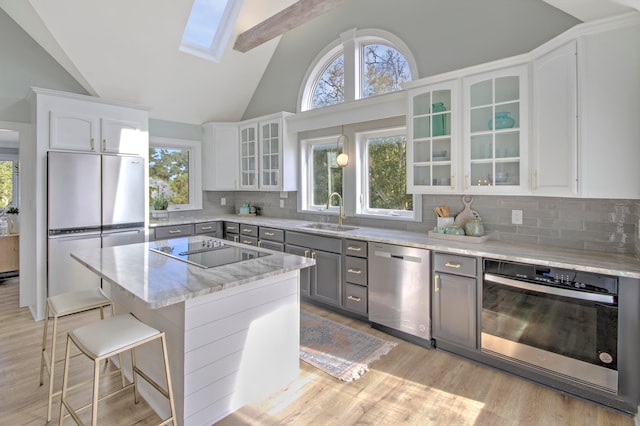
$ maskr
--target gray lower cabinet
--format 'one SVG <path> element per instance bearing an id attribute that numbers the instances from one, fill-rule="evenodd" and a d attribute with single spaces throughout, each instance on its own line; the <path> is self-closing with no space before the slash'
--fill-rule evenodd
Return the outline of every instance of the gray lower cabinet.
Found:
<path id="1" fill-rule="evenodd" d="M 205 235 L 218 238 L 222 238 L 223 234 L 222 227 L 222 222 L 218 221 L 213 221 L 209 222 L 195 223 L 194 226 L 195 231 L 195 235 Z"/>
<path id="2" fill-rule="evenodd" d="M 311 298 L 311 282 L 312 270 L 314 275 L 314 281 L 315 279 L 315 272 L 316 266 L 312 267 L 306 268 L 300 270 L 300 294 L 302 297 Z M 285 246 L 285 251 L 286 253 L 300 256 L 305 257 L 309 257 L 310 249 L 289 244 Z"/>
<path id="3" fill-rule="evenodd" d="M 224 239 L 231 241 L 238 242 L 239 240 L 240 224 L 236 222 L 232 222 L 224 221 Z"/>
<path id="4" fill-rule="evenodd" d="M 265 227 L 260 226 L 258 232 L 258 246 L 268 249 L 281 252 L 284 251 L 284 231 L 280 229 Z"/>
<path id="5" fill-rule="evenodd" d="M 290 231 L 285 232 L 286 251 L 295 254 L 301 253 L 316 260 L 316 266 L 306 269 L 310 270 L 309 283 L 309 290 L 311 299 L 325 304 L 338 307 L 342 306 L 342 239 Z"/>
<path id="6" fill-rule="evenodd" d="M 194 234 L 194 224 L 182 224 L 181 225 L 165 226 L 160 226 L 155 228 L 155 240 L 159 240 L 190 236 Z"/>
<path id="7" fill-rule="evenodd" d="M 368 243 L 365 241 L 345 239 L 344 260 L 345 269 L 344 274 L 344 280 L 343 307 L 348 310 L 362 315 L 367 316 L 368 312 L 368 304 L 367 253 Z"/>
<path id="8" fill-rule="evenodd" d="M 436 253 L 434 260 L 434 276 L 432 294 L 432 337 L 436 340 L 436 344 L 445 342 L 469 348 L 476 349 L 478 345 L 477 336 L 477 258 L 441 253 Z"/>

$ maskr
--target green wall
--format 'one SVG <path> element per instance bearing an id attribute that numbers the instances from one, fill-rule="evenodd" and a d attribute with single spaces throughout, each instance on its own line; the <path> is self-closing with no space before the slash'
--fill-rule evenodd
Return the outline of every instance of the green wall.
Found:
<path id="1" fill-rule="evenodd" d="M 422 78 L 527 52 L 581 22 L 540 0 L 424 0 L 351 0 L 334 10 L 285 34 L 282 38 L 244 115 L 244 120 L 279 111 L 297 112 L 298 94 L 308 68 L 318 53 L 347 30 L 373 28 L 388 31 L 403 40 L 415 57 L 420 77 Z"/>
<path id="2" fill-rule="evenodd" d="M 29 106 L 25 99 L 31 86 L 82 94 L 88 94 L 85 89 L 17 24 L 0 8 L 0 121 L 30 122 Z"/>

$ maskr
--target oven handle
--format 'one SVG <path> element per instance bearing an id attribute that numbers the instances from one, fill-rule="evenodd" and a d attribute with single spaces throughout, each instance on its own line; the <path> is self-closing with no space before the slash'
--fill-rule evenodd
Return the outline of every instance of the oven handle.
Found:
<path id="1" fill-rule="evenodd" d="M 612 305 L 615 304 L 614 296 L 610 295 L 603 295 L 566 289 L 534 284 L 485 273 L 484 275 L 484 279 L 495 283 L 531 291 L 548 294 L 583 300 L 603 303 Z"/>

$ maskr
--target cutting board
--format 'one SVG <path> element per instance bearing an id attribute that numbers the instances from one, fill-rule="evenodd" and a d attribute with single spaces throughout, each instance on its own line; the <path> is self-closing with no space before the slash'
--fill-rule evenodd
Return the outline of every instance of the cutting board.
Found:
<path id="1" fill-rule="evenodd" d="M 461 212 L 456 215 L 454 222 L 461 227 L 464 228 L 468 220 L 475 218 L 480 218 L 479 214 L 475 210 L 471 209 L 471 205 L 473 201 L 473 197 L 469 196 L 463 196 L 462 200 L 464 208 Z"/>

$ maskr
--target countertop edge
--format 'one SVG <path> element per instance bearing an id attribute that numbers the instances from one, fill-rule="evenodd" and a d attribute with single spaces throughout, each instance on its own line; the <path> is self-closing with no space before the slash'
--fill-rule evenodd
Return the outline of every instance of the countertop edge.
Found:
<path id="1" fill-rule="evenodd" d="M 308 220 L 277 218 L 265 216 L 246 217 L 229 214 L 214 214 L 209 216 L 179 218 L 154 222 L 150 225 L 150 229 L 162 226 L 173 226 L 183 224 L 192 224 L 213 221 L 227 221 L 240 222 L 253 225 L 273 227 L 290 231 L 341 238 L 349 238 L 389 244 L 393 244 L 463 255 L 485 257 L 527 263 L 533 263 L 562 268 L 566 268 L 635 279 L 640 279 L 640 257 L 629 254 L 622 254 L 557 247 L 542 247 L 537 245 L 512 243 L 490 240 L 483 244 L 458 242 L 431 238 L 427 235 L 415 232 L 353 225 L 358 229 L 345 232 L 308 228 L 304 226 L 315 222 Z"/>

